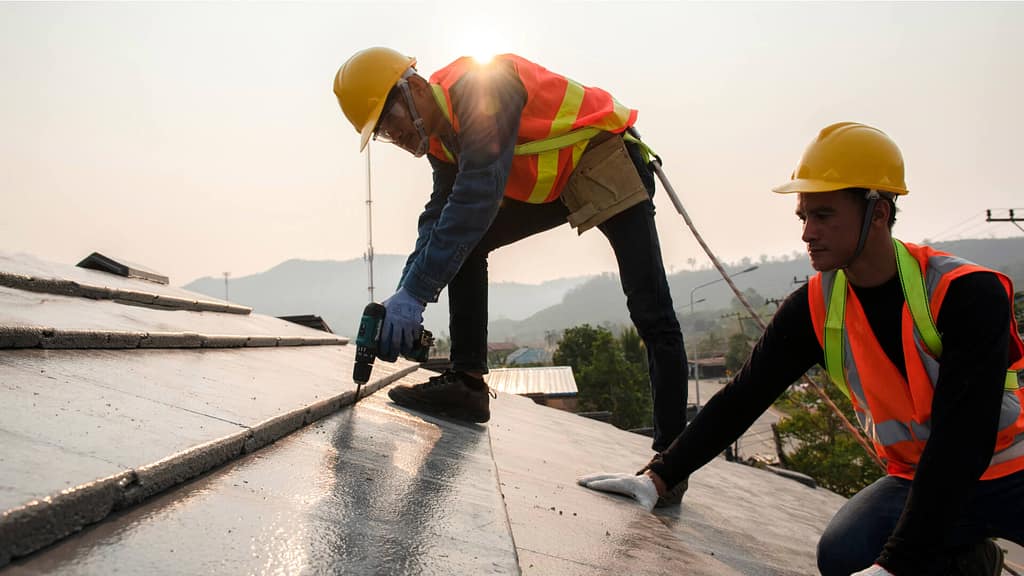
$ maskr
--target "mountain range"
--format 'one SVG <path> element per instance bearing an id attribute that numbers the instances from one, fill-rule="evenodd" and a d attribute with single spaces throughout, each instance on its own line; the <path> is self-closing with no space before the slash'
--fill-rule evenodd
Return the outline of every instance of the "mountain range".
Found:
<path id="1" fill-rule="evenodd" d="M 538 284 L 492 283 L 489 292 L 489 342 L 514 341 L 522 344 L 543 342 L 546 334 L 584 323 L 615 326 L 630 323 L 617 274 L 605 274 L 556 279 Z M 292 259 L 261 273 L 230 279 L 229 295 L 232 302 L 251 306 L 256 312 L 277 316 L 303 314 L 319 314 L 338 334 L 351 336 L 355 333 L 363 306 L 368 300 L 368 275 L 366 263 L 361 259 L 341 261 L 312 261 Z M 813 273 L 807 257 L 771 259 L 763 256 L 758 260 L 745 259 L 725 266 L 739 290 L 753 290 L 766 299 L 782 299 Z M 675 308 L 683 320 L 684 332 L 692 320 L 731 307 L 734 297 L 714 268 L 678 271 L 668 277 Z M 999 239 L 970 239 L 933 243 L 934 247 L 1009 274 L 1018 289 L 1024 289 L 1024 237 Z M 375 299 L 382 300 L 391 294 L 398 282 L 406 257 L 394 255 L 377 255 L 374 261 Z M 444 290 L 438 303 L 428 305 L 423 323 L 438 336 L 447 337 L 448 300 Z M 204 277 L 185 285 L 185 289 L 219 298 L 225 298 L 224 278 Z"/>

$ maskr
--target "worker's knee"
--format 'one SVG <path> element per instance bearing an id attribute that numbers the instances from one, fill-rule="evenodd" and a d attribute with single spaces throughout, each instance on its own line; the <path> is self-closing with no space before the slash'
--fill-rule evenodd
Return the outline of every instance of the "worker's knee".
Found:
<path id="1" fill-rule="evenodd" d="M 868 560 L 866 564 L 861 551 L 843 543 L 842 538 L 833 531 L 826 530 L 818 542 L 817 551 L 817 562 L 819 571 L 822 576 L 847 576 L 870 565 L 873 560 Z"/>

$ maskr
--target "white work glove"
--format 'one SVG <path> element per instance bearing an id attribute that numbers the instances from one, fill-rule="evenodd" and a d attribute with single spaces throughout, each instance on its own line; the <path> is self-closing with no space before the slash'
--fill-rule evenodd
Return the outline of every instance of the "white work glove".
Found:
<path id="1" fill-rule="evenodd" d="M 863 570 L 856 572 L 850 576 L 893 576 L 890 572 L 883 567 L 877 564 L 873 564 L 872 566 Z"/>
<path id="2" fill-rule="evenodd" d="M 652 479 L 644 474 L 637 475 L 630 473 L 597 473 L 577 478 L 578 484 L 587 488 L 598 491 L 622 494 L 634 499 L 647 511 L 652 511 L 658 499 L 658 493 Z"/>

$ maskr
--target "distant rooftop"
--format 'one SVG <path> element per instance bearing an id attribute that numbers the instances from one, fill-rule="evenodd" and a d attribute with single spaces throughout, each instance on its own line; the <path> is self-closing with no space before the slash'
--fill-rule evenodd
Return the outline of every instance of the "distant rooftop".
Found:
<path id="1" fill-rule="evenodd" d="M 510 394 L 530 396 L 535 395 L 554 396 L 575 396 L 578 392 L 571 366 L 556 366 L 551 367 L 495 368 L 490 370 L 485 379 L 489 386 L 498 391 Z"/>

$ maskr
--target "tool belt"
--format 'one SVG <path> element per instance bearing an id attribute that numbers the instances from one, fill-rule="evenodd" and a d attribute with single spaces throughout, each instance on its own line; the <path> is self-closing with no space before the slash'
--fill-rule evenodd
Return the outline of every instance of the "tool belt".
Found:
<path id="1" fill-rule="evenodd" d="M 569 210 L 568 221 L 580 234 L 637 204 L 649 199 L 649 195 L 626 148 L 623 136 L 616 134 L 602 132 L 590 140 L 560 197 Z"/>

